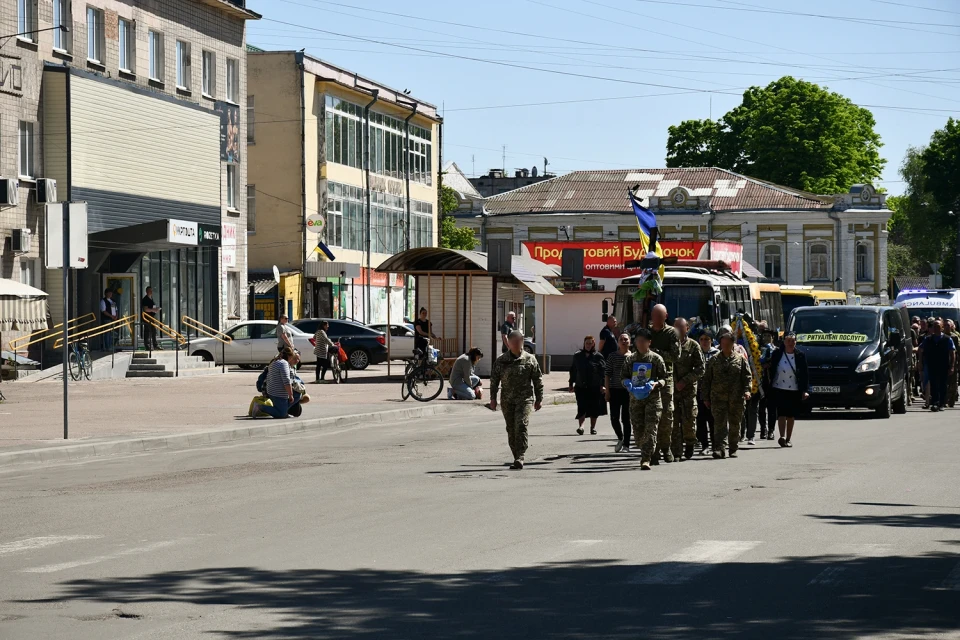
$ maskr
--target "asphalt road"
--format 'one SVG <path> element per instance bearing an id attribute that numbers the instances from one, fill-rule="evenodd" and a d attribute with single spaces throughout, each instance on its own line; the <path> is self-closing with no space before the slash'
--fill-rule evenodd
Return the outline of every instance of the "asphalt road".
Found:
<path id="1" fill-rule="evenodd" d="M 533 421 L 529 463 L 523 471 L 507 471 L 508 453 L 500 416 L 485 410 L 452 425 L 450 416 L 393 425 L 247 441 L 230 446 L 1 470 L 0 488 L 0 639 L 41 638 L 694 638 L 843 638 L 960 637 L 960 474 L 956 461 L 960 410 L 936 414 L 915 412 L 884 421 L 830 413 L 798 425 L 792 450 L 764 442 L 733 460 L 699 459 L 639 471 L 639 458 L 614 454 L 610 427 L 603 421 L 600 437 L 575 436 L 571 405 L 545 408 Z"/>

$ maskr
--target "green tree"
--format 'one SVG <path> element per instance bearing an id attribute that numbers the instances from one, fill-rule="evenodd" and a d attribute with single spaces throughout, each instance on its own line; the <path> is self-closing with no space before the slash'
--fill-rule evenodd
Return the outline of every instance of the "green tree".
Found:
<path id="1" fill-rule="evenodd" d="M 926 272 L 926 263 L 936 262 L 941 264 L 945 279 L 960 287 L 960 280 L 956 277 L 954 261 L 960 212 L 960 123 L 951 117 L 943 128 L 934 132 L 928 145 L 924 147 L 912 147 L 908 149 L 899 172 L 907 185 L 904 196 L 893 201 L 896 217 L 891 230 L 908 248 L 916 264 Z M 950 211 L 956 212 L 952 217 Z"/>
<path id="2" fill-rule="evenodd" d="M 456 226 L 454 215 L 458 208 L 459 202 L 455 190 L 441 184 L 439 195 L 440 218 L 439 223 L 439 246 L 443 248 L 466 250 L 473 250 L 476 246 L 476 239 L 473 229 Z"/>
<path id="3" fill-rule="evenodd" d="M 886 200 L 887 206 L 893 213 L 887 224 L 888 234 L 887 255 L 888 273 L 889 277 L 904 276 L 919 276 L 929 272 L 923 262 L 910 244 L 910 222 L 906 212 L 909 205 L 908 196 L 889 196 Z"/>
<path id="4" fill-rule="evenodd" d="M 802 190 L 826 194 L 846 192 L 852 184 L 871 182 L 880 176 L 886 161 L 879 156 L 880 136 L 874 131 L 875 121 L 871 112 L 852 103 L 849 99 L 812 83 L 786 76 L 764 87 L 751 87 L 743 95 L 742 103 L 717 120 L 688 120 L 669 128 L 666 163 L 670 167 L 714 166 Z"/>

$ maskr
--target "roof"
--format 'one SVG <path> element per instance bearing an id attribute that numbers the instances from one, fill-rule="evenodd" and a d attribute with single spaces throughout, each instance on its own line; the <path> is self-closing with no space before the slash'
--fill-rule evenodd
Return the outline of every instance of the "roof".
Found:
<path id="1" fill-rule="evenodd" d="M 245 2 L 238 0 L 199 0 L 200 3 L 220 9 L 229 16 L 245 20 L 257 20 L 261 19 L 261 15 L 245 7 Z"/>
<path id="2" fill-rule="evenodd" d="M 252 287 L 255 295 L 264 295 L 274 290 L 279 284 L 271 277 L 268 279 L 261 279 L 249 282 L 249 286 Z"/>
<path id="3" fill-rule="evenodd" d="M 460 195 L 462 200 L 471 199 L 478 200 L 482 200 L 483 196 L 478 192 L 455 162 L 449 162 L 443 169 L 443 184 L 457 191 Z"/>
<path id="4" fill-rule="evenodd" d="M 380 264 L 376 271 L 381 273 L 432 274 L 446 272 L 465 273 L 474 272 L 478 275 L 487 275 L 487 254 L 482 252 L 431 247 L 425 247 L 404 251 L 392 256 Z M 511 273 L 518 282 L 534 293 L 545 295 L 563 295 L 544 278 L 559 278 L 559 271 L 554 267 L 525 256 L 512 255 Z"/>
<path id="5" fill-rule="evenodd" d="M 637 186 L 636 194 L 646 203 L 651 196 L 666 197 L 672 188 L 683 187 L 689 191 L 691 196 L 711 196 L 711 209 L 718 211 L 777 209 L 798 210 L 821 210 L 832 209 L 833 197 L 820 196 L 741 175 L 725 169 L 711 168 L 669 168 L 626 170 L 576 171 L 488 198 L 484 204 L 489 216 L 531 213 L 603 212 L 608 213 L 632 213 L 626 190 Z"/>

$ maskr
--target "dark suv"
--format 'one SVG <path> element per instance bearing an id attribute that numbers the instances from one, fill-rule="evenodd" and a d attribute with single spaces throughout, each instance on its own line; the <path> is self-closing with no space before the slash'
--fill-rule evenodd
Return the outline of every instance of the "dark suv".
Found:
<path id="1" fill-rule="evenodd" d="M 384 334 L 361 324 L 352 321 L 331 319 L 300 319 L 291 323 L 298 329 L 312 335 L 317 331 L 323 321 L 329 322 L 328 338 L 339 343 L 347 354 L 350 368 L 358 370 L 366 369 L 370 364 L 379 364 L 387 361 L 386 339 Z"/>

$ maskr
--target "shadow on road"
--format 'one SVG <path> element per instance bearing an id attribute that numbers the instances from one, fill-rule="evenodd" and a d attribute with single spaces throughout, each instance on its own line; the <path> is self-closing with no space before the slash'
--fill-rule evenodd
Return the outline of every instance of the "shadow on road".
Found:
<path id="1" fill-rule="evenodd" d="M 136 616 L 141 603 L 174 603 L 203 607 L 233 607 L 262 616 L 254 629 L 211 631 L 211 638 L 466 638 L 470 639 L 593 638 L 632 640 L 639 638 L 745 638 L 793 640 L 816 638 L 848 639 L 878 636 L 910 637 L 956 631 L 958 620 L 957 594 L 944 579 L 960 555 L 938 554 L 919 557 L 789 558 L 767 563 L 743 562 L 707 566 L 673 562 L 637 566 L 601 561 L 547 564 L 506 570 L 450 573 L 363 569 L 350 571 L 311 569 L 274 571 L 251 567 L 214 568 L 63 582 L 57 596 L 28 603 L 66 603 L 78 601 L 105 603 Z M 662 576 L 689 576 L 688 582 L 664 581 Z"/>
<path id="2" fill-rule="evenodd" d="M 824 515 L 809 514 L 809 517 L 823 521 L 829 524 L 878 526 L 912 528 L 929 528 L 960 529 L 960 515 L 954 514 L 940 514 L 914 513 L 910 514 Z"/>

